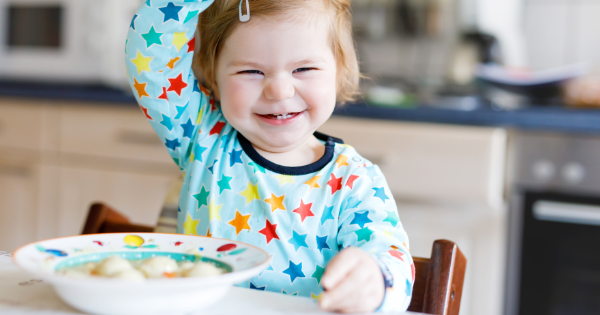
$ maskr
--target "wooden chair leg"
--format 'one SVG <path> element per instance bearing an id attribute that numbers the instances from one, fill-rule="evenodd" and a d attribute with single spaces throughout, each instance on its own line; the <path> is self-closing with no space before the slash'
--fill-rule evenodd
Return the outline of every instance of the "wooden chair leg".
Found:
<path id="1" fill-rule="evenodd" d="M 434 242 L 431 259 L 429 267 L 429 274 L 426 286 L 423 313 L 443 315 L 458 315 L 459 310 L 466 267 L 466 259 L 455 243 L 445 240 L 438 240 Z"/>

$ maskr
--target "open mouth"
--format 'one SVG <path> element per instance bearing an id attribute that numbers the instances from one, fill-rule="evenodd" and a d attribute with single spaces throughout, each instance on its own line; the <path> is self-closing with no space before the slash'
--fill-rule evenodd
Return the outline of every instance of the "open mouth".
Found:
<path id="1" fill-rule="evenodd" d="M 291 113 L 275 114 L 259 115 L 261 116 L 268 119 L 279 120 L 289 119 L 297 116 L 303 112 L 289 112 Z"/>

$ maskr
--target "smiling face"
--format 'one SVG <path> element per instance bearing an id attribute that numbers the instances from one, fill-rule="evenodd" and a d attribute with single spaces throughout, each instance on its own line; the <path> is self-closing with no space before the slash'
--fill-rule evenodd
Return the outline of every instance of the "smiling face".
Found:
<path id="1" fill-rule="evenodd" d="M 276 153 L 292 151 L 301 147 L 312 137 L 313 132 L 329 118 L 335 106 L 336 100 L 336 62 L 328 32 L 329 28 L 323 23 L 316 21 L 293 21 L 287 22 L 272 18 L 252 17 L 249 22 L 240 24 L 225 41 L 218 57 L 216 68 L 217 95 L 220 99 L 223 113 L 229 123 L 259 149 Z"/>

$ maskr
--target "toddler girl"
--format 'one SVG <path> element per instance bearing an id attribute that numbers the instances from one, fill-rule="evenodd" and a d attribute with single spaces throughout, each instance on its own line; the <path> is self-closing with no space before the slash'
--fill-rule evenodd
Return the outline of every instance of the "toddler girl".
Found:
<path id="1" fill-rule="evenodd" d="M 324 310 L 347 312 L 386 311 L 404 311 L 410 302 L 414 273 L 407 237 L 398 218 L 395 203 L 381 170 L 340 140 L 316 131 L 330 116 L 337 102 L 347 102 L 356 94 L 359 74 L 351 33 L 350 0 L 251 0 L 240 3 L 236 0 L 205 1 L 199 0 L 146 0 L 139 8 L 131 22 L 126 47 L 128 73 L 133 90 L 142 110 L 185 175 L 179 203 L 178 233 L 233 239 L 256 245 L 272 253 L 270 268 L 241 286 L 317 298 Z M 192 70 L 193 58 L 201 74 L 208 89 L 199 84 Z M 199 50 L 194 54 L 197 23 L 200 34 Z"/>

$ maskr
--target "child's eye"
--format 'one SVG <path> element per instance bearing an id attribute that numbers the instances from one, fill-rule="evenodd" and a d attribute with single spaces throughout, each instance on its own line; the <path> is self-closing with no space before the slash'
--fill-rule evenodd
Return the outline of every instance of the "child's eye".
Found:
<path id="1" fill-rule="evenodd" d="M 305 67 L 303 68 L 299 68 L 295 70 L 294 69 L 294 73 L 302 72 L 306 72 L 312 70 L 316 69 L 315 68 Z"/>
<path id="2" fill-rule="evenodd" d="M 258 74 L 262 74 L 261 75 L 263 74 L 261 71 L 257 70 L 245 70 L 238 73 Z"/>

